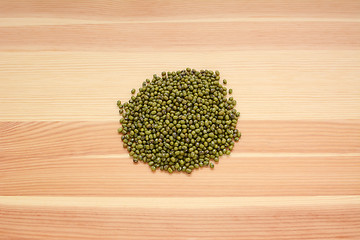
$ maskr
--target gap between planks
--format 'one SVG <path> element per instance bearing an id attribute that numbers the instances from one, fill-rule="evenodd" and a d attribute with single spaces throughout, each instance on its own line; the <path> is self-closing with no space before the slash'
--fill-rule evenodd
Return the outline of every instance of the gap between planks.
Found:
<path id="1" fill-rule="evenodd" d="M 261 157 L 356 157 L 360 156 L 360 152 L 348 153 L 285 153 L 265 153 L 267 152 L 261 153 L 250 153 L 244 152 L 242 153 L 231 153 L 232 158 L 233 157 L 247 157 L 251 158 L 252 157 L 256 158 Z M 106 154 L 102 155 L 82 155 L 72 156 L 69 158 L 103 158 L 114 159 L 129 158 L 129 154 Z"/>
<path id="2" fill-rule="evenodd" d="M 111 207 L 142 208 L 209 208 L 224 207 L 228 208 L 239 207 L 273 207 L 296 206 L 312 206 L 314 205 L 329 206 L 360 205 L 360 195 L 343 195 L 341 196 L 283 196 L 279 197 L 275 196 L 261 197 L 59 197 L 37 196 L 0 196 L 0 205 L 25 206 L 33 206 L 72 207 L 100 207 L 107 208 Z"/>
<path id="3" fill-rule="evenodd" d="M 107 24 L 136 24 L 140 23 L 144 24 L 163 23 L 220 23 L 243 22 L 355 22 L 360 22 L 360 18 L 326 18 L 290 17 L 266 17 L 256 18 L 252 17 L 234 18 L 217 18 L 185 19 L 174 19 L 152 20 L 86 20 L 82 19 L 60 18 L 42 18 L 22 17 L 14 18 L 8 17 L 10 18 L 1 18 L 0 27 L 28 26 L 46 26 L 51 25 L 55 26 L 64 25 L 71 25 L 86 24 L 90 25 Z"/>

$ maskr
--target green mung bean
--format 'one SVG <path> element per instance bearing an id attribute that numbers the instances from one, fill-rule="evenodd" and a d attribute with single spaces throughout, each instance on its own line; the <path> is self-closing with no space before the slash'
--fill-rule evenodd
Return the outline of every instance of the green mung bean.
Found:
<path id="1" fill-rule="evenodd" d="M 121 126 L 118 131 L 122 136 L 123 145 L 128 151 L 134 162 L 142 161 L 150 166 L 152 172 L 158 169 L 172 173 L 176 171 L 182 171 L 189 174 L 195 169 L 207 166 L 214 169 L 214 163 L 209 161 L 219 162 L 219 157 L 225 154 L 230 154 L 235 142 L 240 140 L 242 134 L 235 128 L 240 114 L 235 108 L 236 102 L 232 97 L 226 99 L 227 89 L 219 83 L 220 77 L 220 71 L 199 70 L 187 68 L 186 69 L 172 72 L 162 72 L 159 76 L 154 74 L 152 80 L 146 79 L 137 93 L 135 89 L 130 90 L 133 95 L 129 101 L 122 104 L 118 101 L 119 112 L 122 116 L 120 122 Z M 227 84 L 227 80 L 223 78 L 223 84 Z M 234 91 L 229 89 L 229 95 Z"/>

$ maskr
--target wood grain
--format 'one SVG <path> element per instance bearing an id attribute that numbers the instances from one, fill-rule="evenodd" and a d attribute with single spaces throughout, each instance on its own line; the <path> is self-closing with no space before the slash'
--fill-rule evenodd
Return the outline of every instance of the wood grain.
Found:
<path id="1" fill-rule="evenodd" d="M 360 3 L 355 0 L 334 1 L 330 0 L 326 0 L 315 2 L 310 0 L 306 0 L 299 2 L 288 0 L 275 0 L 270 2 L 259 0 L 247 1 L 249 0 L 231 0 L 223 2 L 216 0 L 209 0 L 206 4 L 200 1 L 196 2 L 189 0 L 176 0 L 172 1 L 164 0 L 160 1 L 152 0 L 144 2 L 136 1 L 98 0 L 93 1 L 87 0 L 80 0 L 75 2 L 70 0 L 65 0 L 61 2 L 54 0 L 50 0 L 45 2 L 40 0 L 32 0 L 30 3 L 25 0 L 13 1 L 5 0 L 0 2 L 1 15 L 5 17 L 29 18 L 30 17 L 56 17 L 68 19 L 86 19 L 109 20 L 113 21 L 120 20 L 145 20 L 158 19 L 162 21 L 192 19 L 199 21 L 203 19 L 211 18 L 230 19 L 238 17 L 247 17 L 257 19 L 263 17 L 267 17 L 274 19 L 283 17 L 291 20 L 294 17 L 325 19 L 339 19 L 337 18 L 355 19 L 359 17 Z"/>
<path id="2" fill-rule="evenodd" d="M 90 121 L 118 120 L 120 116 L 116 115 L 116 101 L 120 98 L 123 102 L 130 97 L 129 89 L 140 85 L 147 78 L 164 70 L 180 69 L 189 66 L 199 69 L 205 68 L 221 70 L 223 77 L 229 79 L 228 86 L 234 89 L 234 96 L 237 100 L 237 108 L 241 111 L 243 120 L 287 120 L 360 119 L 360 89 L 359 85 L 360 65 L 360 50 L 318 50 L 314 51 L 294 49 L 296 50 L 239 51 L 189 52 L 136 52 L 132 53 L 120 52 L 80 52 L 70 51 L 0 52 L 0 89 L 0 100 L 4 110 L 0 116 L 0 120 L 22 121 L 35 120 L 51 120 L 68 121 L 75 120 Z M 131 83 L 131 87 L 126 87 Z"/>
<path id="3" fill-rule="evenodd" d="M 360 235 L 358 230 L 360 209 L 358 204 L 360 197 L 343 196 L 341 197 L 293 197 L 281 198 L 277 197 L 259 198 L 177 198 L 173 199 L 143 198 L 86 198 L 12 197 L 0 197 L 0 220 L 2 224 L 0 233 L 5 233 L 10 239 L 18 239 L 25 235 L 29 238 L 44 239 L 54 238 L 61 239 L 144 239 L 178 239 L 220 239 L 247 239 L 340 239 L 358 239 Z"/>
<path id="4" fill-rule="evenodd" d="M 264 1 L 260 0 L 152 1 L 81 0 L 77 1 L 1 0 L 0 8 L 0 239 L 260 239 L 286 240 L 295 239 L 360 239 L 360 2 L 356 0 L 293 1 L 289 0 Z M 119 117 L 115 103 L 118 98 L 124 101 L 129 98 L 131 90 L 156 73 L 181 69 L 189 66 L 198 69 L 219 69 L 233 91 L 241 117 L 238 128 L 242 131 L 242 137 L 230 157 L 223 157 L 214 169 L 203 168 L 190 175 L 153 172 L 144 164 L 134 165 L 121 145 L 117 130 Z"/>
<path id="5" fill-rule="evenodd" d="M 23 195 L 32 196 L 36 195 L 51 196 L 118 196 L 191 197 L 196 196 L 201 197 L 210 196 L 214 197 L 231 196 L 306 196 L 329 195 L 356 195 L 360 194 L 359 186 L 360 182 L 359 172 L 360 168 L 359 156 L 343 156 L 339 157 L 319 156 L 279 156 L 275 154 L 271 157 L 235 153 L 232 157 L 225 159 L 215 166 L 214 170 L 207 168 L 200 169 L 190 176 L 185 176 L 179 173 L 170 177 L 164 172 L 152 173 L 149 168 L 143 164 L 133 165 L 125 154 L 110 156 L 99 156 L 44 158 L 33 160 L 5 162 L 0 173 L 2 177 L 1 188 L 1 195 Z"/>
<path id="6" fill-rule="evenodd" d="M 0 27 L 0 50 L 12 49 L 17 50 L 29 49 L 34 51 L 55 50 L 62 50 L 129 51 L 133 49 L 147 51 L 159 49 L 179 51 L 189 49 L 194 51 L 203 50 L 222 50 L 273 49 L 290 49 L 294 47 L 305 49 L 360 49 L 360 22 L 300 22 L 256 22 L 237 22 L 223 23 L 219 22 L 201 23 L 194 22 L 186 23 L 127 23 L 62 25 L 56 26 L 24 26 Z M 172 29 L 171 35 L 167 34 L 166 29 Z M 194 29 L 202 29 L 202 31 L 194 31 Z M 141 41 L 134 41 L 134 39 L 141 39 Z M 164 35 L 169 37 L 163 38 Z M 271 38 L 267 37 L 271 34 Z"/>

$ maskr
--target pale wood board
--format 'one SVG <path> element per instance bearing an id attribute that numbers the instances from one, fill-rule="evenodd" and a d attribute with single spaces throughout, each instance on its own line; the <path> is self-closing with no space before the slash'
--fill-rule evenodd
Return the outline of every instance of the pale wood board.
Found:
<path id="1" fill-rule="evenodd" d="M 112 1 L 108 0 L 54 1 L 20 1 L 0 0 L 0 239 L 275 239 L 360 239 L 360 1 L 309 1 L 276 0 L 272 1 L 222 1 L 218 0 L 204 1 Z M 130 89 L 139 87 L 144 80 L 156 73 L 189 67 L 198 69 L 218 69 L 234 91 L 238 111 L 242 114 L 239 122 L 242 138 L 229 157 L 223 157 L 214 169 L 203 168 L 190 175 L 153 172 L 144 164 L 134 165 L 123 148 L 117 131 L 119 117 L 115 100 L 126 101 L 130 96 Z"/>

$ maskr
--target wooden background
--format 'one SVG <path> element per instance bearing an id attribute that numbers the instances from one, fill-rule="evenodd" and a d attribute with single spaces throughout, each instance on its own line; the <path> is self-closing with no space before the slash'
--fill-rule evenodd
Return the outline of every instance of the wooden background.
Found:
<path id="1" fill-rule="evenodd" d="M 0 0 L 0 239 L 253 239 L 326 239 L 360 239 L 360 0 L 342 0 L 305 1 L 282 0 L 269 1 L 251 0 L 232 1 L 216 0 L 205 1 L 177 0 L 142 1 L 86 0 L 72 1 Z M 115 100 L 128 100 L 131 88 L 138 88 L 143 81 L 154 73 L 187 68 L 219 70 L 233 88 L 238 110 L 242 113 L 239 125 L 243 135 L 230 157 L 223 157 L 213 170 L 206 168 L 196 171 L 190 176 L 179 174 L 153 173 L 143 164 L 134 165 L 122 147 L 117 131 L 119 117 Z"/>

